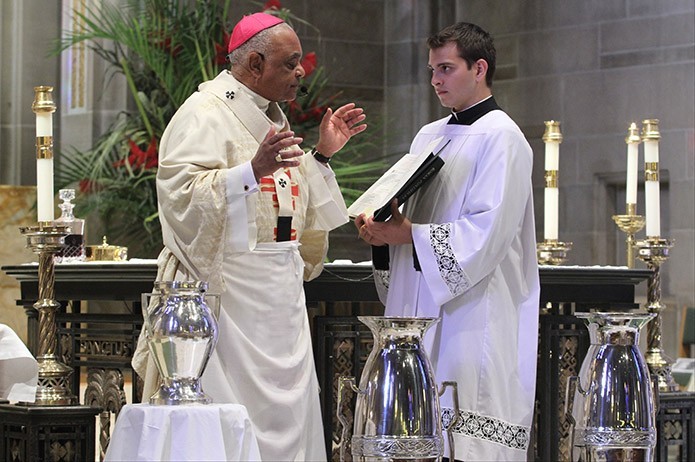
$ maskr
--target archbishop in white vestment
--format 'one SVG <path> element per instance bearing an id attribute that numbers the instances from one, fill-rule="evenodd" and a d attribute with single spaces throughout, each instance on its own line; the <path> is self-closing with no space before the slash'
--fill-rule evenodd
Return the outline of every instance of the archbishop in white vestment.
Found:
<path id="1" fill-rule="evenodd" d="M 347 222 L 347 211 L 332 170 L 308 155 L 303 156 L 299 168 L 283 168 L 256 183 L 249 162 L 272 125 L 279 131 L 287 129 L 287 122 L 279 106 L 250 91 L 225 70 L 213 80 L 202 84 L 173 117 L 161 141 L 157 186 L 165 248 L 159 258 L 160 279 L 196 279 L 210 282 L 209 293 L 221 293 L 221 312 L 219 318 L 219 340 L 201 380 L 203 390 L 217 403 L 242 403 L 248 408 L 264 460 L 326 460 L 318 391 L 302 282 L 319 275 L 328 247 L 328 231 Z M 283 193 L 291 215 L 291 240 L 276 243 L 278 218 Z M 133 362 L 144 372 L 142 350 Z M 150 386 L 142 399 L 149 399 Z"/>
<path id="2" fill-rule="evenodd" d="M 441 154 L 445 163 L 439 174 L 405 204 L 403 214 L 412 220 L 413 245 L 390 246 L 390 279 L 376 279 L 381 293 L 385 293 L 386 315 L 397 316 L 440 317 L 441 321 L 427 332 L 425 341 L 437 382 L 457 381 L 460 406 L 459 420 L 452 429 L 457 460 L 526 460 L 534 408 L 539 300 L 539 280 L 536 256 L 531 182 L 532 152 L 519 128 L 490 98 L 459 114 L 462 123 L 449 123 L 454 115 L 423 126 L 413 141 L 410 152 L 419 152 L 439 136 L 451 141 Z M 444 427 L 454 417 L 451 393 L 441 396 Z"/>

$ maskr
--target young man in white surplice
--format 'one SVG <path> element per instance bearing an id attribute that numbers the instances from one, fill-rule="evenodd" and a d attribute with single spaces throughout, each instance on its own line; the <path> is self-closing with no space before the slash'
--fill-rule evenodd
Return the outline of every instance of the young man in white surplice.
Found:
<path id="1" fill-rule="evenodd" d="M 526 460 L 531 431 L 535 390 L 539 288 L 531 182 L 532 150 L 517 125 L 496 103 L 491 90 L 497 55 L 490 34 L 471 23 L 457 23 L 428 38 L 431 83 L 442 105 L 451 109 L 451 115 L 422 127 L 413 141 L 409 152 L 419 152 L 433 139 L 452 140 L 440 154 L 445 163 L 438 175 L 407 201 L 402 210 L 392 203 L 392 218 L 382 223 L 362 214 L 354 220 L 361 238 L 372 245 L 377 286 L 388 316 L 440 317 L 442 321 L 428 331 L 425 340 L 437 381 L 457 381 L 460 405 L 459 422 L 447 431 L 453 432 L 457 459 L 468 461 Z M 443 422 L 451 421 L 453 410 L 450 393 L 442 397 Z"/>

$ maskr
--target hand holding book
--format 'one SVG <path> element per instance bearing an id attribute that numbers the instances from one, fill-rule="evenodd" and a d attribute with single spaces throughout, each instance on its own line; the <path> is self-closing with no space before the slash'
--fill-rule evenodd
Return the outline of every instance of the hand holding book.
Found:
<path id="1" fill-rule="evenodd" d="M 443 136 L 434 140 L 419 154 L 406 154 L 397 162 L 348 208 L 349 216 L 354 218 L 362 214 L 369 216 L 373 215 L 375 221 L 386 221 L 391 215 L 391 205 L 394 199 L 397 200 L 399 206 L 405 203 L 410 196 L 437 174 L 444 164 L 439 155 L 448 144 L 449 140 L 435 152 L 434 149 L 441 144 Z"/>

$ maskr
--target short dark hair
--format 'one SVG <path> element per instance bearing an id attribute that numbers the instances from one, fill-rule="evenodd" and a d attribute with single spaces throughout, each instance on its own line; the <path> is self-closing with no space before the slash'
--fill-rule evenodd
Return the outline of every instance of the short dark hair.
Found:
<path id="1" fill-rule="evenodd" d="M 496 51 L 494 45 L 492 36 L 482 28 L 472 23 L 460 22 L 443 29 L 437 33 L 430 36 L 427 40 L 428 49 L 437 49 L 449 42 L 455 42 L 460 57 L 466 61 L 470 69 L 478 59 L 484 59 L 488 65 L 488 70 L 486 76 L 486 84 L 491 88 L 496 66 Z"/>

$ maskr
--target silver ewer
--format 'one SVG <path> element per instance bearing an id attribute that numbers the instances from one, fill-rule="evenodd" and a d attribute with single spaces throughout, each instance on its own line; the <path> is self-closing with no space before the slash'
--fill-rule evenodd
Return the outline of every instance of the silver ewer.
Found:
<path id="1" fill-rule="evenodd" d="M 639 332 L 655 315 L 650 313 L 594 312 L 576 314 L 587 323 L 591 344 L 581 367 L 579 376 L 569 377 L 566 407 L 573 427 L 572 460 L 586 462 L 617 460 L 624 461 L 652 461 L 656 444 L 656 402 L 657 396 L 643 355 L 639 348 Z M 569 400 L 573 401 L 570 413 Z"/>
<path id="2" fill-rule="evenodd" d="M 207 293 L 208 283 L 198 281 L 159 281 L 154 283 L 155 293 L 142 294 L 143 306 L 148 306 L 147 314 L 144 318 L 145 335 L 149 349 L 162 380 L 160 387 L 150 398 L 149 402 L 156 405 L 207 404 L 212 401 L 202 390 L 200 379 L 217 342 L 218 336 L 218 326 L 216 315 L 219 311 L 219 295 Z M 208 298 L 214 300 L 214 314 L 207 302 Z"/>
<path id="3" fill-rule="evenodd" d="M 457 387 L 455 382 L 444 382 L 442 389 L 438 390 L 431 364 L 423 345 L 423 338 L 427 329 L 438 322 L 439 318 L 359 316 L 359 320 L 369 327 L 373 335 L 374 343 L 361 375 L 359 388 L 355 386 L 354 377 L 340 377 L 338 395 L 338 419 L 343 427 L 341 447 L 341 461 L 345 459 L 345 449 L 347 441 L 349 424 L 342 412 L 342 397 L 344 388 L 349 387 L 357 393 L 352 440 L 352 461 L 388 461 L 397 459 L 418 460 L 441 460 L 444 453 L 439 397 L 448 385 L 452 387 L 454 406 L 458 415 Z M 451 460 L 454 460 L 453 438 L 449 438 Z"/>

